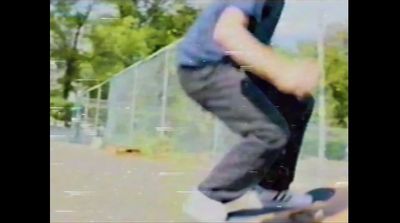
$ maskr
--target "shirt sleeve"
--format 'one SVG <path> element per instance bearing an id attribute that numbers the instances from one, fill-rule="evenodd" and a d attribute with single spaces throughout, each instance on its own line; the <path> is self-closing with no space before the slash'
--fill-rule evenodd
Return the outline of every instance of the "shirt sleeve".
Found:
<path id="1" fill-rule="evenodd" d="M 226 4 L 226 7 L 233 6 L 237 7 L 239 9 L 245 14 L 248 16 L 255 16 L 256 8 L 255 10 L 257 0 L 225 0 Z"/>

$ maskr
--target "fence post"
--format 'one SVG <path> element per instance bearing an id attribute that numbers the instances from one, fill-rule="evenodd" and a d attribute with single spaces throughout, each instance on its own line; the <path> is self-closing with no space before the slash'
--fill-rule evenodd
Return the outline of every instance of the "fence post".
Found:
<path id="1" fill-rule="evenodd" d="M 162 101 L 160 126 L 160 130 L 161 136 L 164 136 L 165 135 L 166 127 L 166 112 L 167 106 L 168 88 L 168 82 L 169 78 L 168 65 L 169 65 L 168 60 L 168 55 L 169 50 L 165 51 L 165 57 L 163 81 L 163 82 Z"/>
<path id="2" fill-rule="evenodd" d="M 96 134 L 97 136 L 98 134 L 98 130 L 99 118 L 99 114 L 100 104 L 102 89 L 101 91 L 101 86 L 99 86 L 97 90 L 97 95 L 95 111 L 95 118 L 94 127 Z"/>
<path id="3" fill-rule="evenodd" d="M 80 143 L 81 139 L 81 132 L 82 116 L 82 112 L 83 104 L 82 100 L 83 98 L 82 91 L 78 90 L 76 94 L 76 98 L 74 104 L 75 105 L 71 108 L 72 116 L 72 135 L 71 142 Z"/>
<path id="4" fill-rule="evenodd" d="M 131 139 L 134 140 L 134 133 L 135 129 L 134 128 L 134 124 L 136 120 L 135 121 L 136 104 L 137 82 L 137 74 L 138 76 L 137 68 L 134 68 L 133 75 L 132 93 L 131 107 L 130 124 L 130 135 L 129 133 Z"/>
<path id="5" fill-rule="evenodd" d="M 83 107 L 82 114 L 83 118 L 82 123 L 84 123 L 86 125 L 88 121 L 89 104 L 90 96 L 89 98 L 89 94 L 90 93 L 86 92 L 85 93 L 83 96 Z"/>
<path id="6" fill-rule="evenodd" d="M 325 117 L 326 119 L 325 90 L 325 60 L 324 62 L 325 56 L 324 41 L 325 31 L 324 16 L 324 12 L 322 9 L 321 11 L 319 27 L 320 31 L 318 38 L 318 43 L 317 47 L 318 51 L 318 61 L 320 73 L 319 94 L 319 140 L 318 157 L 321 161 L 325 159 L 326 141 L 326 122 Z"/>

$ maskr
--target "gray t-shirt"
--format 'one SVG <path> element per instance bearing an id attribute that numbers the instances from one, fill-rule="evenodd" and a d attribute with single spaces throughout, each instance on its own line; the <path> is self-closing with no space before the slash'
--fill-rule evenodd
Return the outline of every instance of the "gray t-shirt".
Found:
<path id="1" fill-rule="evenodd" d="M 206 65 L 219 63 L 223 61 L 230 61 L 224 50 L 219 47 L 213 39 L 213 34 L 214 28 L 220 16 L 224 9 L 230 6 L 235 6 L 248 16 L 250 23 L 248 29 L 256 38 L 265 44 L 268 45 L 280 17 L 284 4 L 284 0 L 217 0 L 206 9 L 202 13 L 190 29 L 178 47 L 178 65 L 183 66 L 202 67 Z"/>

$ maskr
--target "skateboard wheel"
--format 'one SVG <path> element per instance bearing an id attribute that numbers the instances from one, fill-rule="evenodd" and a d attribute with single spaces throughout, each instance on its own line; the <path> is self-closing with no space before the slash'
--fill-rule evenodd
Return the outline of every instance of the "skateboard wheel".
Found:
<path id="1" fill-rule="evenodd" d="M 314 215 L 316 214 L 313 212 L 298 212 L 300 213 L 295 213 L 290 215 L 289 218 L 293 223 L 307 223 L 314 222 L 315 220 Z"/>
<path id="2" fill-rule="evenodd" d="M 315 212 L 314 215 L 314 219 L 321 221 L 324 217 L 324 213 L 323 210 L 319 210 Z"/>

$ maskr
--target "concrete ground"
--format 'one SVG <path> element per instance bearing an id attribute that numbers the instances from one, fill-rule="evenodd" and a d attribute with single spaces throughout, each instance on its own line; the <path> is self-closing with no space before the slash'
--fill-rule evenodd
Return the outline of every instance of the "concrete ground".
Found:
<path id="1" fill-rule="evenodd" d="M 153 222 L 192 222 L 181 213 L 181 205 L 188 195 L 190 190 L 198 183 L 211 167 L 211 162 L 209 156 L 200 154 L 190 156 L 184 155 L 179 155 L 152 157 L 145 157 L 137 155 L 127 155 L 117 154 L 112 151 L 91 149 L 87 146 L 73 145 L 63 142 L 51 142 L 51 222 L 81 222 Z M 321 162 L 315 159 L 307 159 L 299 162 L 298 173 L 292 188 L 299 191 L 305 191 L 318 186 L 330 185 L 338 181 L 347 181 L 347 163 L 330 161 Z M 335 223 L 347 223 L 347 211 L 325 221 Z"/>

